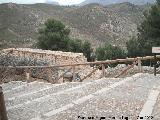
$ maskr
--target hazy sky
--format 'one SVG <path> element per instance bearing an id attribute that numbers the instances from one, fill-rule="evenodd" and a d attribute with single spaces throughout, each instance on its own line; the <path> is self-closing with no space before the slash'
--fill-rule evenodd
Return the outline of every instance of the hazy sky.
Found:
<path id="1" fill-rule="evenodd" d="M 38 3 L 43 3 L 47 0 L 0 0 L 0 3 L 6 3 L 10 2 L 17 3 L 25 4 Z M 52 0 L 54 1 L 55 1 L 62 5 L 68 5 L 81 3 L 81 2 L 85 0 Z M 50 1 L 51 1 L 51 0 L 50 0 Z"/>
<path id="2" fill-rule="evenodd" d="M 57 2 L 62 5 L 66 5 L 67 4 L 68 5 L 81 3 L 81 2 L 85 0 L 54 0 Z"/>

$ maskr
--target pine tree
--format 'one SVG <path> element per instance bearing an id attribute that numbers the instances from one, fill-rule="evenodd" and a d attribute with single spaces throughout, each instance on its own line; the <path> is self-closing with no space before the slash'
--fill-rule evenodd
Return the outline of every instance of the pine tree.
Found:
<path id="1" fill-rule="evenodd" d="M 88 42 L 82 42 L 82 40 L 78 39 L 72 39 L 69 37 L 70 29 L 66 28 L 64 24 L 62 22 L 52 19 L 48 19 L 45 23 L 43 28 L 39 29 L 39 34 L 37 46 L 42 49 L 48 50 L 63 51 L 69 51 L 73 52 L 82 53 L 86 56 L 89 61 L 91 60 L 91 55 L 92 51 L 91 44 Z"/>
<path id="2" fill-rule="evenodd" d="M 59 50 L 64 51 L 68 51 L 68 46 L 70 45 L 68 45 L 70 38 L 69 40 L 69 36 L 70 30 L 67 28 L 66 28 L 64 24 L 59 21 L 53 19 L 49 19 L 45 22 L 45 26 L 43 28 L 39 29 L 38 47 L 44 49 L 57 50 L 55 51 Z"/>
<path id="3" fill-rule="evenodd" d="M 148 14 L 144 14 L 145 18 L 145 19 L 142 23 L 138 29 L 139 32 L 138 37 L 139 47 L 142 55 L 151 55 L 151 50 L 153 46 L 160 46 L 160 0 L 157 0 L 156 4 L 152 6 Z"/>
<path id="4" fill-rule="evenodd" d="M 88 61 L 92 61 L 93 58 L 90 58 L 94 56 L 91 56 L 92 51 L 93 53 L 93 48 L 92 50 L 91 45 L 88 41 L 85 41 L 82 46 L 82 51 L 87 58 Z"/>

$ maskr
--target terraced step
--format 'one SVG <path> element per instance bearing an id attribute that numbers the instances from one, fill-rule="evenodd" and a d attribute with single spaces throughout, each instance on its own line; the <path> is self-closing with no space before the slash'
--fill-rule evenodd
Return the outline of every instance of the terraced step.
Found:
<path id="1" fill-rule="evenodd" d="M 8 91 L 10 91 L 16 88 L 21 86 L 26 85 L 26 82 L 18 81 L 12 81 L 8 83 L 4 83 L 0 86 L 2 86 L 3 90 L 4 93 Z"/>
<path id="2" fill-rule="evenodd" d="M 87 82 L 78 83 L 73 83 L 53 84 L 55 85 L 50 84 L 35 82 L 27 84 L 28 83 L 18 83 L 18 86 L 15 82 L 2 85 L 5 90 L 4 94 L 6 103 L 9 120 L 78 120 L 78 116 L 81 117 L 93 117 L 103 117 L 101 116 L 109 117 L 107 116 L 114 117 L 118 117 L 123 115 L 128 117 L 137 116 L 139 115 L 141 111 L 149 93 L 151 89 L 155 89 L 160 83 L 160 76 L 155 77 L 155 76 L 148 74 L 142 74 L 141 73 L 130 77 L 118 79 L 116 78 L 105 78 L 93 81 Z M 11 84 L 16 86 L 11 89 L 8 88 L 12 86 Z"/>
<path id="3" fill-rule="evenodd" d="M 48 95 L 59 92 L 60 91 L 61 91 L 71 88 L 81 85 L 83 83 L 65 83 L 63 84 L 56 84 L 50 85 L 46 87 L 36 91 L 30 92 L 28 90 L 28 93 L 17 95 L 17 96 L 6 99 L 6 107 L 7 105 L 8 109 L 13 108 L 19 105 L 22 105 L 22 103 L 26 103 L 36 100 L 34 99 L 42 98 Z"/>
<path id="4" fill-rule="evenodd" d="M 23 119 L 21 118 L 28 120 L 26 119 L 30 119 L 36 116 L 37 116 L 38 113 L 43 114 L 58 108 L 60 108 L 67 104 L 71 103 L 74 100 L 76 100 L 80 98 L 90 94 L 93 92 L 99 91 L 98 90 L 108 86 L 113 83 L 116 82 L 120 81 L 120 79 L 112 80 L 101 79 L 101 80 L 94 81 L 90 82 L 84 83 L 80 85 L 73 87 L 51 94 L 35 99 L 34 99 L 30 101 L 25 102 L 16 106 L 14 106 L 7 108 L 8 112 L 10 117 L 14 119 L 18 118 L 19 119 Z M 22 111 L 26 111 L 24 112 L 22 114 Z M 19 116 L 15 116 L 15 114 L 17 115 Z M 32 113 L 31 115 L 29 114 Z M 14 110 L 14 114 L 13 112 Z"/>
<path id="5" fill-rule="evenodd" d="M 107 120 L 112 119 L 121 120 L 123 115 L 124 119 L 135 120 L 140 114 L 146 102 L 149 98 L 147 97 L 151 94 L 149 93 L 158 86 L 160 85 L 160 76 L 157 77 L 148 75 L 142 77 L 135 80 L 128 81 L 124 84 L 121 85 L 113 90 L 105 90 L 102 92 L 100 92 L 94 96 L 78 104 L 71 106 L 71 103 L 68 108 L 54 114 L 55 111 L 49 112 L 45 114 L 49 118 L 43 118 L 43 115 L 41 118 L 44 120 L 81 120 L 82 118 L 86 119 L 89 117 L 93 117 L 97 120 L 102 119 Z M 150 111 L 150 107 L 155 107 L 153 106 L 147 106 L 148 110 Z M 148 115 L 144 116 L 145 115 L 140 116 L 144 118 Z M 30 119 L 32 120 L 36 119 L 35 117 L 34 119 Z M 149 113 L 148 116 L 150 116 Z M 159 119 L 154 119 L 157 120 Z"/>
<path id="6" fill-rule="evenodd" d="M 11 90 L 4 92 L 5 93 L 5 97 L 6 99 L 14 97 L 16 98 L 16 96 L 21 96 L 19 95 L 25 94 L 29 92 L 32 92 L 37 91 L 41 89 L 46 88 L 52 84 L 46 84 L 38 82 L 34 81 L 36 82 L 27 83 L 23 85 L 17 87 Z"/>

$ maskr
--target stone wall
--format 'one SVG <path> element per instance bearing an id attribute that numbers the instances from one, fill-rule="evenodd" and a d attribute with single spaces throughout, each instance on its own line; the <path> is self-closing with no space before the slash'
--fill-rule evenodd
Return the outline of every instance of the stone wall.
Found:
<path id="1" fill-rule="evenodd" d="M 51 77 L 53 82 L 54 84 L 58 76 L 58 67 L 54 67 L 49 69 L 45 68 L 31 68 L 27 69 L 23 68 L 15 68 L 17 67 L 12 68 L 8 68 L 5 66 L 46 66 L 50 65 L 51 61 L 40 59 L 36 59 L 28 57 L 23 57 L 15 56 L 11 54 L 0 53 L 0 83 L 12 81 L 17 80 L 23 81 L 26 80 L 26 74 L 29 73 L 30 73 L 30 81 L 33 81 L 37 79 L 45 80 L 47 83 L 50 79 Z M 52 74 L 50 78 L 50 73 Z"/>
<path id="2" fill-rule="evenodd" d="M 53 64 L 62 65 L 66 64 L 81 63 L 87 62 L 87 57 L 86 59 L 84 55 L 82 54 L 84 53 L 79 53 L 65 52 L 59 51 L 43 50 L 39 49 L 23 48 L 8 48 L 10 49 L 5 49 L 2 51 L 8 54 L 10 54 L 21 57 L 28 57 L 46 60 L 53 61 Z"/>
<path id="3" fill-rule="evenodd" d="M 83 63 L 87 62 L 87 58 L 82 54 L 84 53 L 77 53 L 67 52 L 57 51 L 43 50 L 39 49 L 23 48 L 11 48 L 7 49 L 2 50 L 4 51 L 2 52 L 6 54 L 6 55 L 13 56 L 20 58 L 24 58 L 28 59 L 29 58 L 35 60 L 37 60 L 48 61 L 46 62 L 50 64 L 48 65 L 64 65 L 68 64 Z M 80 66 L 76 66 L 75 69 L 75 73 L 79 74 L 81 79 L 83 78 L 90 73 L 93 69 L 93 68 L 88 65 L 82 65 Z M 56 78 L 61 75 L 67 70 L 71 68 L 71 66 L 67 66 L 69 67 L 60 67 L 62 68 L 57 67 L 58 76 Z M 94 74 L 87 79 L 98 79 L 100 77 L 101 73 L 100 71 L 95 71 L 97 72 L 93 73 Z M 36 65 L 32 65 L 28 64 L 25 66 L 34 66 Z M 73 73 L 73 69 L 72 69 L 68 72 Z M 21 65 L 24 66 L 26 65 Z M 45 72 L 44 75 L 46 74 Z"/>

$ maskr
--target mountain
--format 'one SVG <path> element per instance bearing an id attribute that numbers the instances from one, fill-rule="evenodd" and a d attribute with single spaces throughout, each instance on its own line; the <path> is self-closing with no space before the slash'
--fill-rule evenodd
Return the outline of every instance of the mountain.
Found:
<path id="1" fill-rule="evenodd" d="M 62 21 L 65 25 L 71 29 L 70 37 L 77 38 L 91 42 L 92 46 L 95 48 L 107 42 L 115 45 L 119 45 L 125 48 L 125 42 L 132 36 L 137 35 L 137 25 L 141 23 L 143 19 L 143 14 L 144 10 L 149 9 L 149 6 L 142 6 L 136 5 L 129 3 L 123 3 L 111 5 L 103 6 L 99 4 L 90 4 L 83 6 L 63 6 L 48 4 L 39 3 L 41 4 L 34 4 L 22 5 L 11 3 L 6 4 L 0 4 L 0 44 L 0 48 L 15 47 L 34 47 L 34 45 L 37 41 L 38 33 L 37 34 L 38 28 L 42 27 L 45 21 L 49 18 L 53 18 Z"/>
<path id="2" fill-rule="evenodd" d="M 139 5 L 143 5 L 149 3 L 153 3 L 156 1 L 154 0 L 87 0 L 81 3 L 80 4 L 80 5 L 84 5 L 92 3 L 97 3 L 103 5 L 116 4 L 118 3 L 129 2 L 133 4 Z"/>
<path id="3" fill-rule="evenodd" d="M 36 10 L 24 5 L 20 5 L 13 3 L 6 3 L 4 4 L 0 4 L 0 25 L 0 46 L 2 47 L 9 46 L 7 47 L 12 47 L 14 43 L 15 46 L 13 47 L 16 47 L 20 45 L 25 46 L 25 45 L 27 46 L 34 43 L 37 35 L 36 32 L 39 25 L 43 24 L 45 20 L 47 15 L 44 13 L 40 11 Z"/>

